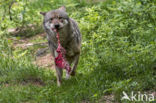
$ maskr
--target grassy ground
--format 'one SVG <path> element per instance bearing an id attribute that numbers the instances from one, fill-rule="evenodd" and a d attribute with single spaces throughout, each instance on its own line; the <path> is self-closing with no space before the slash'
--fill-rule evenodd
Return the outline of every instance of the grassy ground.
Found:
<path id="1" fill-rule="evenodd" d="M 141 91 L 142 93 L 155 94 L 156 88 L 156 47 L 156 36 L 155 34 L 156 30 L 155 26 L 156 22 L 156 9 L 154 0 L 116 0 L 118 1 L 110 0 L 105 0 L 101 2 L 87 2 L 83 0 L 79 1 L 80 0 L 48 0 L 44 1 L 40 0 L 32 0 L 31 2 L 21 1 L 17 1 L 12 7 L 11 11 L 13 20 L 10 20 L 9 14 L 6 13 L 7 16 L 0 15 L 5 20 L 1 19 L 0 32 L 0 103 L 106 103 L 117 103 L 115 102 L 124 103 L 132 103 L 132 101 L 125 100 L 121 101 L 122 93 L 124 91 L 130 94 L 132 90 L 136 92 Z M 38 15 L 40 11 L 46 11 L 57 8 L 62 5 L 66 5 L 69 15 L 78 22 L 83 36 L 82 51 L 77 73 L 76 76 L 68 80 L 63 79 L 63 83 L 61 87 L 57 87 L 56 82 L 55 72 L 52 67 L 53 63 L 48 56 L 49 52 L 42 56 L 37 58 L 35 56 L 39 49 L 47 47 L 46 42 L 46 38 L 43 32 L 42 26 L 42 16 Z M 0 13 L 2 14 L 8 10 L 6 4 L 11 1 L 5 2 L 1 4 Z M 18 28 L 15 34 L 8 33 L 9 28 Z M 43 65 L 35 65 L 39 62 L 43 63 Z M 23 15 L 23 19 L 20 18 L 19 15 Z"/>

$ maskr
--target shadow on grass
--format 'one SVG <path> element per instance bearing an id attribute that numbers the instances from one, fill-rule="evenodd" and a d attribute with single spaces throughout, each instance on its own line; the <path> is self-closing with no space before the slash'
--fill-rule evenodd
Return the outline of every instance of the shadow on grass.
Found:
<path id="1" fill-rule="evenodd" d="M 81 102 L 79 101 L 94 102 L 98 102 L 99 99 L 100 101 L 101 96 L 106 95 L 112 94 L 115 95 L 113 99 L 110 101 L 115 102 L 121 102 L 120 100 L 122 92 L 123 91 L 128 91 L 128 92 L 132 90 L 141 90 L 143 84 L 139 83 L 139 82 L 142 79 L 136 79 L 139 77 L 143 75 L 145 76 L 142 78 L 146 78 L 148 76 L 153 75 L 150 73 L 143 73 L 133 77 L 129 77 L 121 67 L 113 66 L 104 66 L 97 69 L 96 69 L 89 74 L 78 74 L 74 77 L 68 80 L 63 80 L 63 83 L 61 87 L 55 91 L 59 91 L 59 94 L 55 94 L 50 91 L 48 93 L 49 95 L 53 95 L 51 94 L 58 96 L 58 98 L 53 98 L 54 100 L 58 100 L 62 102 L 65 101 L 70 103 L 77 101 Z M 138 82 L 138 85 L 134 85 L 132 84 L 136 82 Z M 154 83 L 150 81 L 150 85 L 154 85 Z M 143 79 L 144 83 L 146 80 L 146 82 L 148 81 L 147 79 Z M 50 97 L 52 96 L 48 97 L 46 98 L 48 99 L 52 98 Z M 149 88 L 149 84 L 148 86 L 145 88 Z M 101 103 L 105 102 L 106 101 L 102 101 Z"/>

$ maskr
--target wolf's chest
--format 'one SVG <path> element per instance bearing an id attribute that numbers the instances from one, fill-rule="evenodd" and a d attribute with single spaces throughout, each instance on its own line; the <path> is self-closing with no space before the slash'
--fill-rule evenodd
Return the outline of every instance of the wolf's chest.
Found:
<path id="1" fill-rule="evenodd" d="M 53 43 L 56 47 L 58 44 L 58 40 L 55 33 L 51 34 L 48 34 L 47 37 L 48 41 L 54 42 Z M 60 42 L 62 46 L 66 44 L 67 40 L 66 37 L 67 39 L 66 35 L 60 35 Z"/>

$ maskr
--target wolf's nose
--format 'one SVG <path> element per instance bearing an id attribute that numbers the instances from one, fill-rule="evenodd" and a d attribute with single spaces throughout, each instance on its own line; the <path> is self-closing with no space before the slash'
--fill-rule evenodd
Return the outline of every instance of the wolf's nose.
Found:
<path id="1" fill-rule="evenodd" d="M 61 26 L 59 24 L 55 24 L 55 28 L 57 29 Z"/>

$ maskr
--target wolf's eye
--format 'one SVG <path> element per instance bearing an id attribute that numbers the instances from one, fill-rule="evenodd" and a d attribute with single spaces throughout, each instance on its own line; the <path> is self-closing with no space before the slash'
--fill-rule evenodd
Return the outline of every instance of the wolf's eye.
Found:
<path id="1" fill-rule="evenodd" d="M 50 18 L 51 22 L 53 19 L 54 18 Z"/>
<path id="2" fill-rule="evenodd" d="M 59 19 L 64 19 L 61 17 L 59 17 Z"/>

